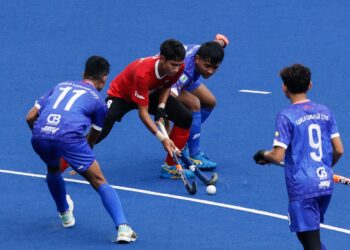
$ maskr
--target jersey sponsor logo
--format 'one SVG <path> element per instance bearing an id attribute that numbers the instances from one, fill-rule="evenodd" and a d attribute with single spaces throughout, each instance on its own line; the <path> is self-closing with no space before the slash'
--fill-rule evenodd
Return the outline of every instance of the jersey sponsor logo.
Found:
<path id="1" fill-rule="evenodd" d="M 44 126 L 46 127 L 42 127 L 41 130 L 42 133 L 51 134 L 55 134 L 59 129 L 59 128 L 51 126 Z"/>
<path id="2" fill-rule="evenodd" d="M 325 181 L 321 181 L 319 185 L 319 189 L 325 189 L 329 188 L 331 184 L 330 180 L 323 180 Z"/>
<path id="3" fill-rule="evenodd" d="M 317 174 L 321 181 L 322 180 L 327 179 L 328 175 L 324 167 L 319 167 L 316 171 Z"/>
<path id="4" fill-rule="evenodd" d="M 183 83 L 185 83 L 188 79 L 188 77 L 184 74 L 182 75 L 181 76 L 179 80 Z"/>
<path id="5" fill-rule="evenodd" d="M 55 126 L 60 123 L 61 115 L 57 114 L 50 114 L 47 118 L 47 122 L 50 126 L 51 125 Z"/>
<path id="6" fill-rule="evenodd" d="M 139 99 L 145 100 L 145 97 L 139 94 L 138 93 L 136 90 L 134 95 Z"/>

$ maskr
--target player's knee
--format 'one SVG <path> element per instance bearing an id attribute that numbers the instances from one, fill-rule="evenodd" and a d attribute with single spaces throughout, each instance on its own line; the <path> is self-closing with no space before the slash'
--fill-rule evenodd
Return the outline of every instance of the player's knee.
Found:
<path id="1" fill-rule="evenodd" d="M 189 106 L 190 111 L 195 112 L 199 112 L 201 107 L 201 105 L 200 100 L 196 97 L 194 96 L 189 104 L 190 104 L 190 108 Z"/>
<path id="2" fill-rule="evenodd" d="M 203 107 L 210 110 L 214 109 L 216 105 L 216 97 L 214 96 L 210 96 L 210 98 L 209 98 L 204 102 L 201 104 L 202 106 Z"/>
<path id="3" fill-rule="evenodd" d="M 104 177 L 102 176 L 95 176 L 94 178 L 90 179 L 90 183 L 94 188 L 95 189 L 97 190 L 100 186 L 107 183 Z"/>

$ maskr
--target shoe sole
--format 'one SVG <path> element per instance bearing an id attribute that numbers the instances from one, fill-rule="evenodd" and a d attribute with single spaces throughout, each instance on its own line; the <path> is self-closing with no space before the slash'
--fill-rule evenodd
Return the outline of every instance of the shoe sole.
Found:
<path id="1" fill-rule="evenodd" d="M 212 171 L 216 169 L 216 167 L 196 167 L 202 171 Z"/>
<path id="2" fill-rule="evenodd" d="M 63 227 L 65 228 L 69 228 L 74 226 L 75 224 L 75 218 L 73 217 L 72 221 L 69 223 L 67 223 L 63 224 L 62 222 Z"/>
<path id="3" fill-rule="evenodd" d="M 133 242 L 137 240 L 135 238 L 131 238 L 127 236 L 122 237 L 124 236 L 120 237 L 117 237 L 119 238 L 115 241 L 119 244 L 123 244 Z"/>

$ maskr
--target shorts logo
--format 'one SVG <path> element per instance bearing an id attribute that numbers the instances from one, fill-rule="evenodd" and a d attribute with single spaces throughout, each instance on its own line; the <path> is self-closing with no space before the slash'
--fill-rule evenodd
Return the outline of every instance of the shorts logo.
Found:
<path id="1" fill-rule="evenodd" d="M 279 132 L 277 130 L 275 133 L 275 137 L 278 137 L 279 136 Z"/>
<path id="2" fill-rule="evenodd" d="M 141 95 L 140 96 L 136 90 L 135 92 L 135 96 L 140 99 L 145 100 L 145 97 Z"/>
<path id="3" fill-rule="evenodd" d="M 198 133 L 194 135 L 192 139 L 194 140 L 200 137 L 200 133 Z"/>
<path id="4" fill-rule="evenodd" d="M 321 181 L 322 180 L 327 179 L 328 176 L 326 171 L 324 167 L 319 167 L 316 171 L 317 174 Z"/>
<path id="5" fill-rule="evenodd" d="M 106 106 L 107 104 L 108 109 L 109 109 L 113 101 L 114 100 L 108 100 Z"/>
<path id="6" fill-rule="evenodd" d="M 61 115 L 57 114 L 50 114 L 47 118 L 47 123 L 50 125 L 54 125 L 54 126 L 60 123 Z"/>

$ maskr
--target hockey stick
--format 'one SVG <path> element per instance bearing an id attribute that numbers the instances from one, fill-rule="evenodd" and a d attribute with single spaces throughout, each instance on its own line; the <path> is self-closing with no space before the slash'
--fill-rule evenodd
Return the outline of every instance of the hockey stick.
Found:
<path id="1" fill-rule="evenodd" d="M 347 185 L 349 185 L 350 187 L 350 178 L 335 174 L 333 174 L 333 181 L 336 183 Z M 279 163 L 281 164 L 273 164 L 281 167 L 284 167 L 284 162 Z"/>
<path id="2" fill-rule="evenodd" d="M 346 185 L 350 185 L 350 178 L 342 176 L 335 174 L 333 174 L 333 178 L 334 182 Z"/>
<path id="3" fill-rule="evenodd" d="M 181 159 L 190 170 L 206 185 L 215 185 L 218 179 L 218 174 L 214 172 L 211 178 L 208 177 L 194 164 L 192 162 L 189 158 L 182 153 L 181 155 Z"/>
<path id="4" fill-rule="evenodd" d="M 178 172 L 179 172 L 181 179 L 185 186 L 185 187 L 189 194 L 194 195 L 197 191 L 197 186 L 196 182 L 193 182 L 192 185 L 190 184 L 185 175 L 185 173 L 177 157 L 176 152 L 178 149 L 176 148 L 173 152 L 173 160 L 175 161 L 176 165 L 175 165 Z M 159 122 L 157 122 L 157 124 L 160 129 L 160 130 L 165 137 L 169 139 L 169 137 L 163 123 Z"/>

